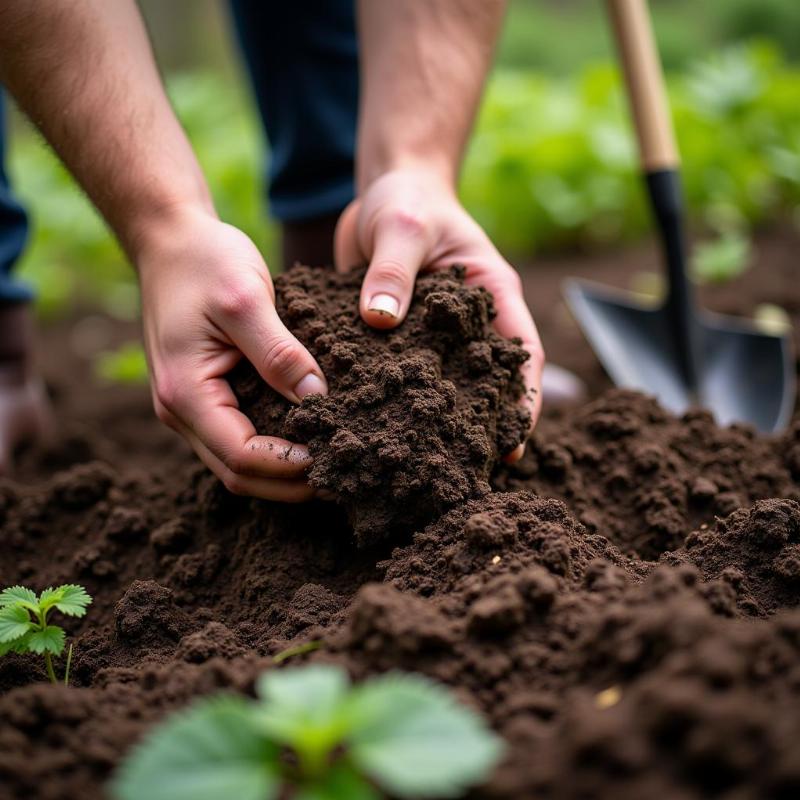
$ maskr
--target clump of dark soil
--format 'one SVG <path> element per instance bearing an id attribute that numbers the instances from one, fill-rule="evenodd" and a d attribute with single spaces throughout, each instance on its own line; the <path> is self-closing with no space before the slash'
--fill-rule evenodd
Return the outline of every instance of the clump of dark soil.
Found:
<path id="1" fill-rule="evenodd" d="M 611 390 L 570 413 L 547 412 L 519 465 L 494 467 L 492 492 L 468 492 L 463 500 L 430 507 L 415 532 L 356 540 L 345 507 L 358 497 L 341 492 L 343 502 L 285 506 L 230 496 L 146 415 L 148 394 L 118 396 L 106 408 L 89 392 L 97 427 L 69 425 L 64 443 L 27 456 L 25 475 L 38 478 L 35 487 L 0 481 L 0 575 L 4 584 L 22 582 L 37 588 L 77 579 L 96 597 L 87 617 L 65 622 L 76 644 L 73 689 L 48 685 L 35 657 L 13 655 L 0 659 L 0 795 L 11 800 L 104 799 L 104 784 L 127 748 L 165 715 L 201 695 L 224 689 L 251 694 L 255 677 L 286 647 L 320 640 L 320 650 L 288 661 L 326 660 L 344 664 L 355 678 L 395 668 L 421 671 L 451 686 L 463 701 L 480 710 L 509 744 L 508 758 L 470 797 L 497 800 L 641 800 L 792 800 L 800 794 L 800 421 L 781 437 L 767 439 L 740 425 L 721 430 L 702 412 L 673 417 L 641 395 Z M 361 341 L 359 355 L 377 369 L 391 335 Z M 271 399 L 261 409 L 274 425 L 290 425 L 287 408 Z M 90 383 L 62 384 L 59 405 L 68 410 Z M 139 409 L 138 424 L 119 429 L 114 423 L 120 408 Z M 430 332 L 444 382 L 463 379 L 446 376 L 448 352 Z M 359 487 L 358 463 L 350 463 L 340 483 Z M 492 463 L 502 449 L 487 417 Z M 351 418 L 336 405 L 336 424 L 351 431 Z M 49 342 L 58 363 L 69 360 L 57 351 L 65 336 Z M 358 423 L 369 431 L 368 412 L 356 405 Z M 542 329 L 545 341 L 560 334 L 556 325 Z"/>
<path id="2" fill-rule="evenodd" d="M 543 422 L 532 439 L 523 459 L 515 465 L 499 467 L 493 480 L 496 487 L 505 489 L 528 488 L 547 496 L 562 497 L 587 528 L 605 534 L 626 551 L 651 560 L 681 545 L 688 531 L 753 503 L 757 499 L 775 497 L 800 499 L 791 446 L 796 435 L 791 431 L 781 443 L 757 435 L 752 428 L 740 424 L 720 429 L 706 411 L 692 411 L 678 418 L 665 411 L 651 398 L 625 390 L 611 390 L 582 407 Z"/>
<path id="3" fill-rule="evenodd" d="M 276 280 L 277 310 L 290 329 L 317 359 L 329 381 L 330 395 L 309 397 L 296 409 L 268 387 L 248 363 L 240 367 L 232 380 L 242 408 L 254 421 L 258 432 L 308 444 L 315 461 L 308 476 L 313 486 L 330 491 L 347 510 L 356 536 L 362 544 L 421 527 L 454 505 L 489 492 L 488 477 L 496 461 L 524 440 L 530 417 L 519 402 L 523 388 L 518 369 L 528 355 L 519 345 L 499 337 L 490 326 L 495 314 L 491 296 L 481 288 L 465 286 L 461 267 L 420 276 L 408 316 L 400 328 L 386 332 L 366 326 L 357 312 L 363 269 L 342 276 L 333 271 L 297 266 Z"/>

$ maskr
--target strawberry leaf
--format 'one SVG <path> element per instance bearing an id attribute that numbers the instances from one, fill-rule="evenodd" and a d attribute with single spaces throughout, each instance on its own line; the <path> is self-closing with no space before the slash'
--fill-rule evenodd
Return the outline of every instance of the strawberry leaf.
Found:
<path id="1" fill-rule="evenodd" d="M 0 594 L 0 607 L 4 607 L 18 603 L 23 603 L 30 607 L 35 607 L 38 602 L 36 594 L 30 589 L 18 585 L 4 589 Z"/>
<path id="2" fill-rule="evenodd" d="M 56 655 L 60 655 L 64 649 L 65 643 L 65 633 L 59 626 L 48 625 L 45 629 L 32 632 L 29 637 L 27 646 L 29 651 L 39 654 L 47 652 Z"/>
<path id="3" fill-rule="evenodd" d="M 302 788 L 293 796 L 293 800 L 343 800 L 380 800 L 382 796 L 369 781 L 356 772 L 353 767 L 345 763 L 340 763 L 333 766 L 326 777 L 318 781 L 315 785 Z"/>
<path id="4" fill-rule="evenodd" d="M 69 584 L 59 587 L 57 591 L 60 593 L 60 597 L 55 603 L 55 607 L 61 612 L 67 615 L 77 617 L 81 617 L 85 615 L 87 607 L 92 601 L 91 597 L 82 586 Z"/>
<path id="5" fill-rule="evenodd" d="M 0 609 L 0 643 L 8 643 L 20 638 L 29 632 L 33 627 L 28 611 L 20 605 L 10 605 Z"/>
<path id="6" fill-rule="evenodd" d="M 39 599 L 39 607 L 43 611 L 53 607 L 60 599 L 62 595 L 62 587 L 57 588 L 49 587 L 41 592 Z"/>
<path id="7" fill-rule="evenodd" d="M 241 800 L 272 800 L 278 796 L 280 782 L 277 771 L 278 749 L 262 736 L 253 724 L 253 705 L 242 698 L 223 696 L 200 701 L 174 716 L 139 744 L 122 765 L 112 784 L 112 796 L 118 800 L 219 800 L 226 797 Z"/>
<path id="8" fill-rule="evenodd" d="M 343 714 L 344 702 L 349 686 L 349 678 L 343 669 L 327 665 L 312 666 L 269 671 L 263 674 L 257 682 L 257 692 L 264 702 L 258 713 L 258 723 L 261 730 L 277 742 L 290 745 L 302 750 L 309 743 L 318 752 L 333 748 L 341 739 L 345 732 L 347 721 Z"/>
<path id="9" fill-rule="evenodd" d="M 0 656 L 6 655 L 6 654 L 11 652 L 18 653 L 25 653 L 29 652 L 28 647 L 29 638 L 31 634 L 27 633 L 20 637 L 9 642 L 0 643 Z"/>
<path id="10" fill-rule="evenodd" d="M 457 703 L 449 692 L 426 678 L 414 675 L 389 674 L 354 688 L 350 703 L 350 718 L 353 731 L 348 741 L 351 760 L 392 795 L 399 798 L 458 797 L 471 785 L 485 778 L 496 764 L 503 751 L 501 740 L 489 730 L 477 714 Z"/>

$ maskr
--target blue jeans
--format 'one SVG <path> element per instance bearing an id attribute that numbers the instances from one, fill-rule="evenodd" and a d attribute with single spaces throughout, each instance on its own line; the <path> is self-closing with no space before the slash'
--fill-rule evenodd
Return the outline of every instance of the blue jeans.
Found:
<path id="1" fill-rule="evenodd" d="M 340 212 L 354 196 L 354 155 L 358 100 L 358 56 L 354 0 L 292 0 L 288 2 L 264 2 L 260 0 L 230 0 L 235 27 L 270 147 L 267 181 L 271 214 L 283 222 L 305 221 Z"/>
<path id="2" fill-rule="evenodd" d="M 4 98 L 0 90 L 0 305 L 29 301 L 32 297 L 31 289 L 13 277 L 12 270 L 22 253 L 28 236 L 28 218 L 23 208 L 13 196 L 5 168 L 5 139 L 6 123 Z"/>
<path id="3" fill-rule="evenodd" d="M 293 0 L 289 2 L 264 2 L 260 0 L 230 0 L 235 27 L 270 147 L 266 181 L 271 214 L 283 223 L 309 221 L 340 212 L 354 196 L 354 155 L 358 100 L 358 51 L 355 24 L 354 0 Z M 30 300 L 31 291 L 12 277 L 12 268 L 24 249 L 29 225 L 24 210 L 12 195 L 4 169 L 4 127 L 3 102 L 0 94 L 0 303 Z"/>

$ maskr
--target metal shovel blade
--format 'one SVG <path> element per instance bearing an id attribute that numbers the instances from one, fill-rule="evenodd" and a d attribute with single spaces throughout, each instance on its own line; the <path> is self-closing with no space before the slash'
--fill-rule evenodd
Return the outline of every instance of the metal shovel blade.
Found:
<path id="1" fill-rule="evenodd" d="M 788 335 L 773 335 L 760 330 L 748 320 L 701 311 L 696 314 L 698 351 L 700 366 L 696 391 L 689 385 L 681 369 L 667 312 L 663 306 L 645 304 L 631 294 L 590 282 L 570 279 L 564 284 L 564 292 L 571 310 L 602 364 L 616 385 L 654 395 L 665 408 L 679 415 L 692 406 L 704 407 L 712 412 L 718 424 L 727 425 L 733 422 L 752 423 L 760 432 L 771 433 L 786 427 L 794 407 L 796 384 L 792 344 Z"/>

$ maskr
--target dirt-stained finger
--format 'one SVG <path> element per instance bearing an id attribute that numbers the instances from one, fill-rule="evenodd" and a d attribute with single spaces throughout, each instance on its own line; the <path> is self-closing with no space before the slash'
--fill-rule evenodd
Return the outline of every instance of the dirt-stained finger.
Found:
<path id="1" fill-rule="evenodd" d="M 305 446 L 274 437 L 258 435 L 251 421 L 239 410 L 237 401 L 229 384 L 222 378 L 209 378 L 198 385 L 189 393 L 192 405 L 182 408 L 177 418 L 177 427 L 186 437 L 193 436 L 205 447 L 224 468 L 238 476 L 259 479 L 292 479 L 301 478 L 313 462 Z"/>

